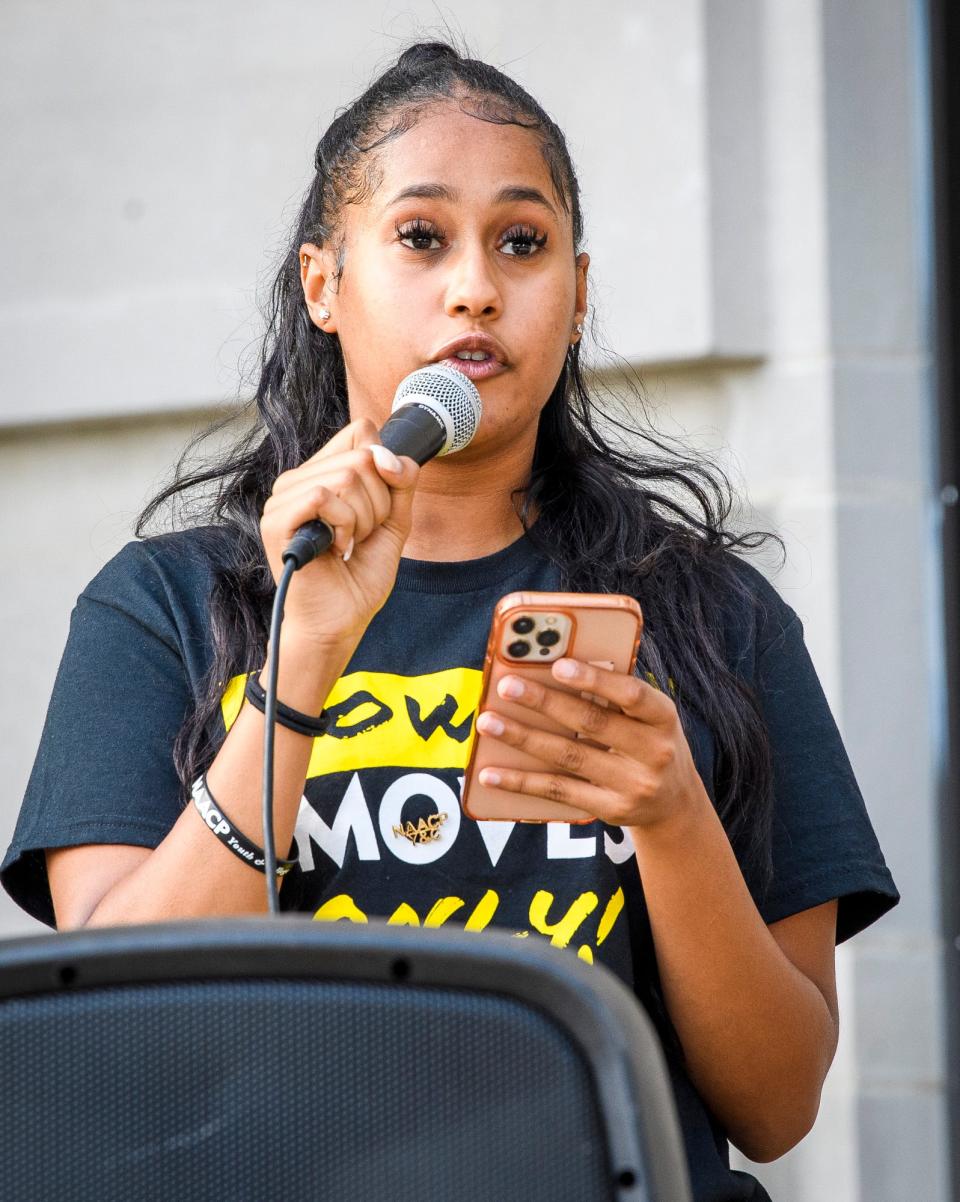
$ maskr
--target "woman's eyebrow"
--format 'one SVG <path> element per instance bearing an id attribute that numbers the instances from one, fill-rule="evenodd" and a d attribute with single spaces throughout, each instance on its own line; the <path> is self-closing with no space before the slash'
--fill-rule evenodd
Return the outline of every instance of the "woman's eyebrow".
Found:
<path id="1" fill-rule="evenodd" d="M 426 199 L 431 200 L 454 201 L 460 197 L 458 192 L 441 183 L 418 183 L 407 187 L 395 194 L 386 204 L 387 208 L 409 199 Z"/>
<path id="2" fill-rule="evenodd" d="M 532 187 L 519 185 L 510 185 L 501 189 L 494 198 L 494 203 L 513 203 L 526 201 L 538 204 L 548 209 L 553 216 L 557 216 L 555 208 L 540 190 Z"/>
<path id="3" fill-rule="evenodd" d="M 455 202 L 460 199 L 460 192 L 444 184 L 423 182 L 411 185 L 399 191 L 386 204 L 386 209 L 409 199 L 437 200 Z M 539 189 L 523 185 L 507 185 L 500 189 L 493 198 L 493 204 L 514 203 L 527 201 L 543 206 L 556 218 L 557 214 L 554 207 Z"/>

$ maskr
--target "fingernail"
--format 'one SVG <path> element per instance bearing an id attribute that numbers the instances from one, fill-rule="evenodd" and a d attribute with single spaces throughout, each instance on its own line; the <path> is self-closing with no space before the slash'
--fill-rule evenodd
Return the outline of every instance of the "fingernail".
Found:
<path id="1" fill-rule="evenodd" d="M 354 548 L 355 542 L 354 538 L 351 538 L 342 556 L 343 561 L 345 562 L 349 560 L 352 554 Z"/>
<path id="2" fill-rule="evenodd" d="M 402 465 L 397 457 L 387 448 L 379 444 L 372 444 L 370 448 L 375 462 L 378 468 L 389 471 L 393 473 L 402 473 Z"/>
<path id="3" fill-rule="evenodd" d="M 489 713 L 485 713 L 480 715 L 477 721 L 477 727 L 482 732 L 494 735 L 499 735 L 503 734 L 505 728 L 503 722 L 493 714 Z"/>
<path id="4" fill-rule="evenodd" d="M 512 677 L 507 677 L 499 682 L 499 692 L 502 697 L 513 698 L 518 698 L 524 693 L 524 686 L 522 682 Z"/>
<path id="5" fill-rule="evenodd" d="M 480 784 L 487 785 L 496 786 L 500 784 L 502 779 L 500 773 L 492 769 L 483 769 L 480 774 Z"/>
<path id="6" fill-rule="evenodd" d="M 557 675 L 563 678 L 570 679 L 577 675 L 579 668 L 577 664 L 573 661 L 568 659 L 558 659 L 555 664 L 555 671 Z"/>

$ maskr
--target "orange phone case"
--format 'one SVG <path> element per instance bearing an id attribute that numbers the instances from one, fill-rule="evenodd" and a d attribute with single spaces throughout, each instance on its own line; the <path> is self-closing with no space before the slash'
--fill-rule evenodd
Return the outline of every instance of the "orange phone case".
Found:
<path id="1" fill-rule="evenodd" d="M 566 686 L 553 677 L 550 664 L 557 658 L 570 657 L 626 674 L 634 673 L 642 628 L 641 608 L 633 597 L 611 594 L 516 592 L 501 598 L 495 609 L 486 651 L 479 713 L 489 709 L 532 727 L 571 736 L 569 729 L 536 710 L 501 698 L 497 692 L 498 681 L 510 673 L 577 694 L 606 706 L 609 702 L 572 686 Z M 539 772 L 560 770 L 475 729 L 462 795 L 462 809 L 471 818 L 479 820 L 590 822 L 594 816 L 568 804 L 483 786 L 478 775 L 484 766 L 499 766 Z M 510 655 L 508 646 L 525 642 L 529 648 L 523 656 Z M 555 641 L 548 631 L 560 634 Z"/>

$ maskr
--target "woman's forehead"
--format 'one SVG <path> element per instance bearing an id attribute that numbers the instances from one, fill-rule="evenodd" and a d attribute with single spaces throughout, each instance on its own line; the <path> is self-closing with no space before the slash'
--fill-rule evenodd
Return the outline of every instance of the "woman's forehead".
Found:
<path id="1" fill-rule="evenodd" d="M 483 119 L 449 102 L 427 108 L 407 130 L 376 148 L 376 181 L 366 203 L 378 212 L 414 195 L 452 201 L 467 199 L 502 203 L 506 200 L 542 196 L 559 218 L 567 207 L 557 197 L 538 131 L 518 125 Z"/>

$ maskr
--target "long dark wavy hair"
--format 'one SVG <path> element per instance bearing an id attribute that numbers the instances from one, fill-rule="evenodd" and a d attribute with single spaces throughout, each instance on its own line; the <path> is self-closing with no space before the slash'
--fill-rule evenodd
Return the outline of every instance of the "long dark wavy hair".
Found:
<path id="1" fill-rule="evenodd" d="M 641 668 L 660 683 L 675 682 L 682 717 L 698 712 L 713 734 L 716 751 L 716 807 L 729 839 L 755 882 L 770 880 L 771 764 L 767 735 L 752 694 L 728 664 L 722 635 L 730 604 L 751 604 L 751 594 L 729 549 L 757 545 L 766 535 L 731 533 L 731 489 L 720 470 L 668 444 L 650 429 L 631 429 L 605 412 L 588 388 L 577 342 L 568 349 L 564 367 L 541 414 L 529 482 L 513 496 L 528 538 L 559 568 L 562 589 L 624 593 L 640 598 L 645 620 Z M 315 170 L 272 287 L 254 401 L 257 417 L 250 430 L 226 455 L 203 467 L 190 466 L 188 447 L 171 483 L 147 504 L 136 526 L 141 537 L 165 502 L 201 492 L 203 519 L 230 534 L 210 541 L 217 553 L 211 602 L 213 658 L 203 693 L 179 732 L 173 755 L 185 790 L 217 752 L 212 730 L 225 681 L 262 663 L 274 584 L 258 534 L 261 512 L 277 476 L 311 456 L 350 420 L 343 358 L 338 338 L 319 332 L 309 317 L 301 289 L 298 250 L 305 241 L 335 247 L 339 274 L 344 266 L 340 228 L 344 205 L 361 202 L 375 184 L 376 148 L 414 126 L 424 107 L 445 101 L 481 120 L 525 127 L 537 138 L 556 192 L 572 221 L 575 254 L 584 234 L 578 184 L 562 132 L 535 100 L 508 76 L 442 42 L 423 42 L 412 46 L 330 125 L 315 151 Z M 604 425 L 633 437 L 628 450 L 612 445 Z"/>

